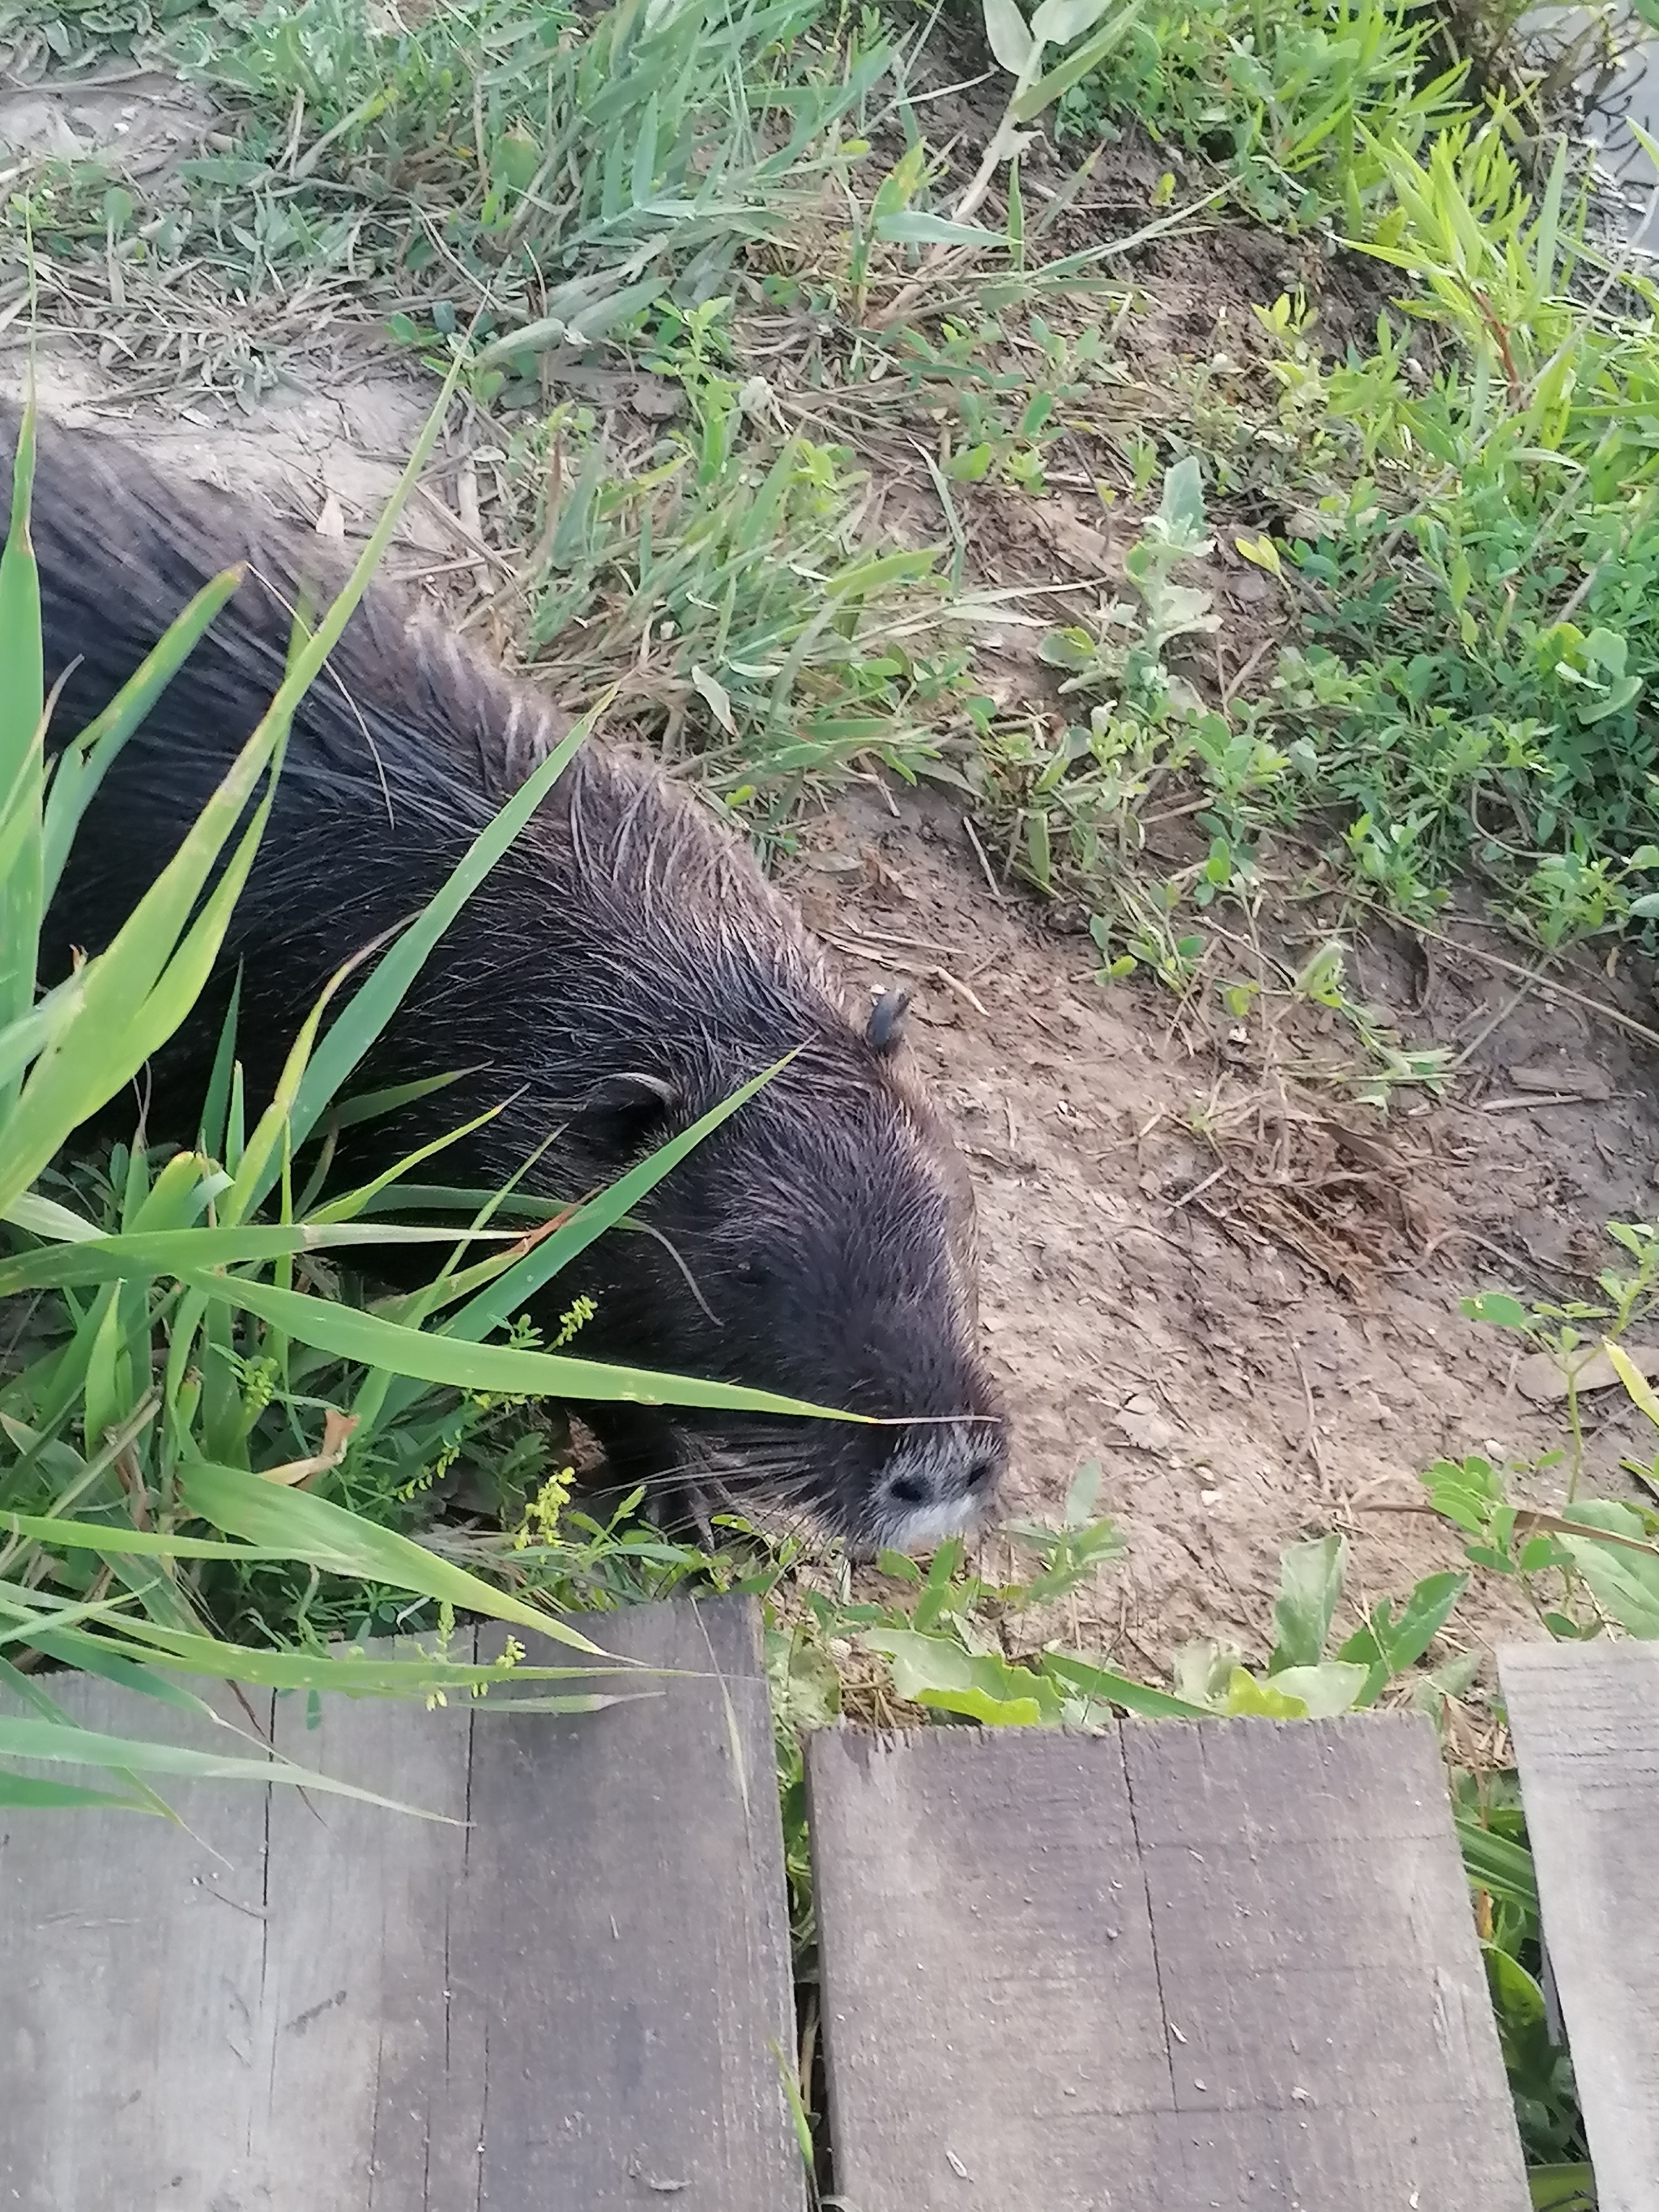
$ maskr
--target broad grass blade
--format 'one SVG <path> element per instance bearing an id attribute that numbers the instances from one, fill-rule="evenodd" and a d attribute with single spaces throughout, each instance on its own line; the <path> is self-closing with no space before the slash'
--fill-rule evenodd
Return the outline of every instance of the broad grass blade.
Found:
<path id="1" fill-rule="evenodd" d="M 15 458 L 9 532 L 0 561 L 0 805 L 7 823 L 17 822 L 16 851 L 0 881 L 0 1029 L 27 1017 L 34 1000 L 39 931 L 44 908 L 40 821 L 43 788 L 44 685 L 38 578 L 28 532 L 33 457 L 33 410 L 32 397 L 21 422 Z M 0 1116 L 16 1096 L 17 1078 L 0 1083 Z"/>
<path id="2" fill-rule="evenodd" d="M 420 1243 L 453 1244 L 453 1228 L 325 1222 L 286 1225 L 253 1225 L 218 1229 L 202 1227 L 106 1237 L 86 1234 L 88 1224 L 78 1224 L 74 1240 L 0 1262 L 0 1297 L 34 1290 L 76 1287 L 133 1279 L 166 1279 L 186 1267 L 200 1270 L 260 1263 L 286 1255 L 329 1249 Z M 65 1234 L 42 1201 L 31 1205 L 20 1200 L 11 1218 L 40 1233 Z M 480 1231 L 478 1237 L 511 1243 L 518 1232 Z"/>
<path id="3" fill-rule="evenodd" d="M 623 1664 L 552 1615 L 499 1590 L 397 1532 L 381 1528 L 325 1498 L 273 1484 L 234 1468 L 191 1461 L 179 1470 L 180 1492 L 190 1513 L 217 1528 L 327 1571 L 398 1588 L 539 1632 L 595 1657 Z"/>
<path id="4" fill-rule="evenodd" d="M 261 1759 L 215 1754 L 141 1739 L 110 1736 L 71 1724 L 0 1714 L 0 1756 L 52 1763 L 100 1766 L 135 1772 L 161 1772 L 195 1780 L 236 1780 L 279 1784 L 323 1791 L 455 1826 L 465 1825 L 277 1758 Z"/>
<path id="5" fill-rule="evenodd" d="M 871 1418 L 758 1390 L 495 1345 L 465 1343 L 453 1337 L 410 1329 L 370 1314 L 265 1284 L 190 1272 L 183 1277 L 211 1297 L 255 1314 L 296 1340 L 341 1358 L 459 1389 L 597 1401 L 627 1401 L 763 1413 L 868 1424 Z"/>

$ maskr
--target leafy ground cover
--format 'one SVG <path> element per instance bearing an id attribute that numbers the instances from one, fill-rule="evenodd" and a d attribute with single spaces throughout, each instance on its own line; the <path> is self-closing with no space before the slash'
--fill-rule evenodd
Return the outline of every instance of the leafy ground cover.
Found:
<path id="1" fill-rule="evenodd" d="M 347 1 L 0 7 L 14 78 L 47 103 L 6 186 L 0 321 L 82 342 L 114 393 L 198 418 L 374 362 L 452 381 L 459 550 L 427 575 L 454 616 L 662 753 L 784 863 L 834 794 L 884 774 L 963 810 L 994 895 L 1022 887 L 1074 922 L 1100 987 L 1166 986 L 1187 1033 L 1302 1080 L 1309 1035 L 1337 1035 L 1311 1074 L 1380 1115 L 1454 1081 L 1460 1062 L 1361 1002 L 1350 957 L 1357 930 L 1387 921 L 1432 945 L 1471 886 L 1510 934 L 1523 990 L 1572 951 L 1643 975 L 1659 917 L 1653 283 L 1620 240 L 1552 82 L 1518 65 L 1498 22 L 1462 41 L 1425 9 L 1330 0 L 1101 8 L 1083 0 L 888 16 L 803 0 L 576 9 L 500 0 L 381 12 Z M 281 1168 L 348 1078 L 354 998 L 325 1083 L 301 1051 L 288 1099 L 207 1101 L 202 1158 L 46 1164 L 83 1091 L 24 1114 L 59 1036 L 19 956 L 9 975 L 15 1249 L 0 1288 L 28 1308 L 3 1374 L 6 1642 L 84 1663 L 264 1667 L 314 1688 L 355 1665 L 330 1640 L 490 1607 L 620 1600 L 690 1578 L 760 1580 L 771 1601 L 787 1805 L 799 1781 L 793 1726 L 861 1699 L 876 1711 L 1037 1725 L 1116 1711 L 1293 1711 L 1417 1697 L 1448 1731 L 1512 2074 L 1547 2203 L 1585 2185 L 1561 2057 L 1539 2043 L 1534 1917 L 1498 1733 L 1459 1619 L 1474 1577 L 1514 1586 L 1549 1633 L 1655 1632 L 1654 1516 L 1642 1498 L 1579 1498 L 1577 1395 L 1553 1505 L 1515 1502 L 1501 1455 L 1436 1466 L 1425 1499 L 1473 1547 L 1465 1565 L 1351 1603 L 1339 1533 L 1291 1549 L 1264 1664 L 1208 1638 L 1152 1684 L 1054 1632 L 1056 1613 L 1115 1554 L 1084 1486 L 1001 1577 L 951 1552 L 862 1587 L 814 1559 L 708 1560 L 571 1504 L 556 1441 L 523 1411 L 567 1351 L 499 1336 L 560 1240 L 452 1266 L 441 1293 L 355 1334 L 365 1293 L 313 1253 L 348 1255 L 355 1217 L 320 1212 Z M 1616 1287 L 1479 1310 L 1569 1369 L 1647 1310 L 1651 1240 L 1632 1227 Z M 41 792 L 28 700 L 12 708 L 7 896 L 27 902 L 73 802 Z M 142 145 L 120 88 L 140 66 L 165 85 L 177 128 Z M 1151 282 L 1190 269 L 1208 289 L 1206 312 L 1177 329 Z M 500 1528 L 434 1513 L 460 1469 L 485 1490 Z M 10 1664 L 6 1680 L 44 1727 L 40 1680 Z M 434 1660 L 410 1692 L 471 1690 Z M 473 1364 L 429 1351 L 438 1315 Z"/>

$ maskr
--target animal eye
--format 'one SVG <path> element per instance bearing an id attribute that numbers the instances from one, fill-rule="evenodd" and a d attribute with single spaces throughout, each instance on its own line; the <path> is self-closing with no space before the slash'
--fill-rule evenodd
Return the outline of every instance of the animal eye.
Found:
<path id="1" fill-rule="evenodd" d="M 750 1255 L 745 1255 L 737 1262 L 734 1272 L 738 1279 L 747 1284 L 753 1285 L 763 1284 L 769 1279 L 769 1270 L 762 1261 Z"/>

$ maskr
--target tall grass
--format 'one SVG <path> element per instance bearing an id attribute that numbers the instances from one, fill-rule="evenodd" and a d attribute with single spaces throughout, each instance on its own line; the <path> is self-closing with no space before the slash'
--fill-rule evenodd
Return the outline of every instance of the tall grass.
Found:
<path id="1" fill-rule="evenodd" d="M 210 974 L 257 851 L 295 710 L 360 597 L 442 422 L 453 378 L 352 580 L 312 634 L 297 633 L 288 677 L 184 843 L 113 942 L 44 994 L 34 981 L 40 920 L 92 791 L 240 577 L 231 570 L 206 587 L 111 707 L 47 768 L 38 576 L 28 534 L 33 418 L 25 418 L 0 583 L 0 1218 L 6 1225 L 0 1292 L 9 1353 L 0 1376 L 0 1805 L 165 1807 L 143 1777 L 151 1771 L 319 1782 L 251 1745 L 216 1757 L 78 1729 L 52 1697 L 41 1660 L 70 1664 L 205 1715 L 192 1679 L 407 1697 L 481 1694 L 507 1674 L 541 1709 L 589 1710 L 617 1693 L 603 1651 L 538 1603 L 534 1564 L 582 1553 L 555 1543 L 561 1483 L 544 1486 L 534 1545 L 506 1554 L 516 1588 L 484 1577 L 399 1528 L 432 1471 L 495 1407 L 549 1395 L 808 1413 L 770 1395 L 599 1364 L 540 1345 L 521 1308 L 753 1090 L 753 1084 L 592 1202 L 513 1233 L 491 1227 L 491 1200 L 456 1234 L 368 1218 L 395 1195 L 402 1172 L 325 1202 L 307 1183 L 301 1149 L 342 1110 L 345 1085 L 442 929 L 507 847 L 587 733 L 581 724 L 478 838 L 447 886 L 348 998 L 339 976 L 296 1038 L 274 1098 L 255 1114 L 234 1058 L 233 1013 L 195 1150 L 118 1147 L 106 1173 L 53 1167 L 77 1126 L 118 1095 L 186 1015 Z M 569 1665 L 461 1666 L 435 1650 L 392 1663 L 327 1640 L 321 1623 L 374 1625 L 434 1611 L 441 1631 L 459 1610 L 491 1616 L 569 1646 Z M 340 1297 L 332 1270 L 362 1248 L 392 1243 L 447 1247 L 427 1288 L 373 1310 Z M 307 1601 L 289 1621 L 244 1600 L 270 1569 L 304 1572 Z M 228 1613 L 248 1627 L 251 1641 L 224 1632 Z"/>

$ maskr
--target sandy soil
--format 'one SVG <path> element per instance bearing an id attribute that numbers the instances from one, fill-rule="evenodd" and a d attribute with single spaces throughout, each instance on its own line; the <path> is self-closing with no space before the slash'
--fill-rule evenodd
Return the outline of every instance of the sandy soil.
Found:
<path id="1" fill-rule="evenodd" d="M 1101 1462 L 1103 1500 L 1129 1538 L 1128 1555 L 1077 1608 L 1073 1626 L 1160 1662 L 1184 1638 L 1214 1634 L 1261 1650 L 1283 1545 L 1336 1526 L 1352 1540 L 1351 1595 L 1366 1603 L 1462 1560 L 1448 1534 L 1419 1513 L 1418 1472 L 1443 1455 L 1539 1455 L 1563 1439 L 1559 1406 L 1534 1404 L 1517 1387 L 1516 1339 L 1466 1322 L 1458 1297 L 1480 1287 L 1553 1298 L 1595 1295 L 1588 1276 L 1616 1255 L 1601 1225 L 1650 1211 L 1658 1145 L 1651 1055 L 1557 991 L 1538 990 L 1509 1012 L 1514 979 L 1446 950 L 1406 1022 L 1417 1040 L 1462 1043 L 1492 1024 L 1447 1103 L 1397 1103 L 1388 1118 L 1281 1078 L 1243 1051 L 1183 1043 L 1170 994 L 1138 981 L 1100 988 L 1087 938 L 1054 935 L 1040 907 L 1012 890 L 994 898 L 951 805 L 871 793 L 819 823 L 793 878 L 810 920 L 841 949 L 860 982 L 906 975 L 920 986 L 912 1041 L 966 1144 L 981 1212 L 986 1330 L 1014 1411 L 1016 1510 L 1052 1514 L 1082 1461 Z M 1589 1400 L 1595 1486 L 1633 1495 L 1617 1460 L 1640 1442 L 1640 1419 L 1616 1392 Z M 1376 945 L 1358 953 L 1357 984 L 1371 1006 L 1407 1003 L 1412 967 Z M 1527 1624 L 1491 1585 L 1460 1617 L 1468 1632 Z M 1490 932 L 1473 941 L 1513 954 Z"/>

